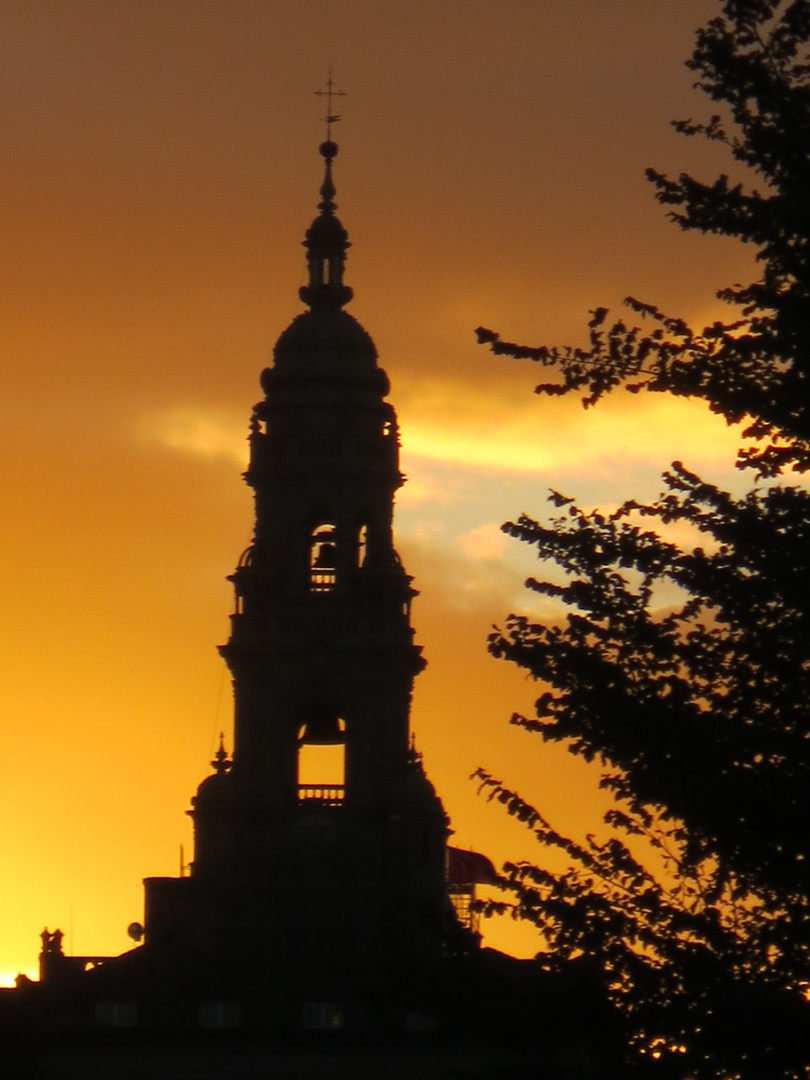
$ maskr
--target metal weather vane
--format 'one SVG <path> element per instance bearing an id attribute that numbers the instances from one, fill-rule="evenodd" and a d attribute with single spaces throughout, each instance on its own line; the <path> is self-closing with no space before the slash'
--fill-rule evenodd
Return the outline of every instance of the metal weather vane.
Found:
<path id="1" fill-rule="evenodd" d="M 327 109 L 326 114 L 323 119 L 326 125 L 326 137 L 327 141 L 331 141 L 331 125 L 341 119 L 340 115 L 333 113 L 333 98 L 347 96 L 346 92 L 337 90 L 336 91 L 330 68 L 325 89 L 319 89 L 314 92 L 317 96 L 326 98 Z"/>

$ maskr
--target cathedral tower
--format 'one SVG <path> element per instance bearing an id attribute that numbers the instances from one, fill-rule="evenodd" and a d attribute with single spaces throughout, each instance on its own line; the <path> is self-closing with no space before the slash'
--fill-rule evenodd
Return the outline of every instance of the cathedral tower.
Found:
<path id="1" fill-rule="evenodd" d="M 344 308 L 353 294 L 343 279 L 349 237 L 336 215 L 332 166 L 338 148 L 329 138 L 319 147 L 326 166 L 317 216 L 305 235 L 309 283 L 299 291 L 306 308 L 277 339 L 273 364 L 260 376 L 264 397 L 252 410 L 249 466 L 244 476 L 255 497 L 255 537 L 230 578 L 236 593 L 229 640 L 220 650 L 232 674 L 235 699 L 233 760 L 222 749 L 192 802 L 195 851 L 190 877 L 146 879 L 145 945 L 150 952 L 192 956 L 214 962 L 251 963 L 298 982 L 303 999 L 325 980 L 333 997 L 350 980 L 431 963 L 442 955 L 447 929 L 445 870 L 447 819 L 413 745 L 408 726 L 413 679 L 425 664 L 409 621 L 414 590 L 392 542 L 393 496 L 402 483 L 397 420 L 372 339 Z M 329 775 L 311 773 L 319 752 Z"/>
<path id="2" fill-rule="evenodd" d="M 229 640 L 219 649 L 232 675 L 235 702 L 233 756 L 222 745 L 191 803 L 195 853 L 189 874 L 145 879 L 145 921 L 128 927 L 137 946 L 118 956 L 65 956 L 62 931 L 43 930 L 39 983 L 20 975 L 15 991 L 0 989 L 0 1031 L 26 1076 L 107 1075 L 111 1070 L 143 1078 L 193 1071 L 195 1076 L 245 1075 L 426 1077 L 484 1074 L 492 1064 L 515 1069 L 515 1053 L 563 1035 L 565 1068 L 608 1027 L 594 1022 L 600 1013 L 561 980 L 551 983 L 534 965 L 479 946 L 469 910 L 476 882 L 493 882 L 496 873 L 484 856 L 447 847 L 448 821 L 414 746 L 408 725 L 413 681 L 425 664 L 409 620 L 414 589 L 393 544 L 393 499 L 401 483 L 397 416 L 386 398 L 390 387 L 369 334 L 344 308 L 353 295 L 343 279 L 349 239 L 336 214 L 332 166 L 338 150 L 327 133 L 319 210 L 305 236 L 309 282 L 299 291 L 306 308 L 279 337 L 250 424 L 250 459 L 245 478 L 255 497 L 255 534 L 231 576 L 234 600 Z M 200 1034 L 210 1028 L 234 1029 L 223 1042 Z M 342 1029 L 347 1037 L 309 1036 L 313 1029 Z"/>

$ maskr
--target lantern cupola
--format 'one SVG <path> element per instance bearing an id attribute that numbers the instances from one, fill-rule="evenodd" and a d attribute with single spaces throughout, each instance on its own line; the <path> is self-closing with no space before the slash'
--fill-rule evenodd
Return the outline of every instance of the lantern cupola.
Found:
<path id="1" fill-rule="evenodd" d="M 342 307 L 352 299 L 352 289 L 343 283 L 343 272 L 347 249 L 350 245 L 347 232 L 335 214 L 337 207 L 334 198 L 336 191 L 332 177 L 332 162 L 338 151 L 337 143 L 328 138 L 320 146 L 319 150 L 325 162 L 325 175 L 320 191 L 321 201 L 318 205 L 319 213 L 308 230 L 304 242 L 307 253 L 309 283 L 300 289 L 301 299 L 313 310 L 321 306 Z"/>

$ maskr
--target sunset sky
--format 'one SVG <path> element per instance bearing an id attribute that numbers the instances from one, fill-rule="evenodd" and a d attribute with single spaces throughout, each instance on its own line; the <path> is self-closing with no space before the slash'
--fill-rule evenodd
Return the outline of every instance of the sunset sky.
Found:
<path id="1" fill-rule="evenodd" d="M 323 102 L 313 95 L 331 68 L 341 90 L 335 171 L 338 212 L 352 239 L 345 278 L 356 294 L 349 309 L 375 339 L 401 422 L 406 483 L 397 500 L 397 546 L 420 591 L 413 619 L 430 665 L 417 682 L 412 723 L 427 769 L 451 816 L 457 844 L 487 852 L 494 860 L 539 855 L 524 831 L 478 795 L 468 775 L 482 764 L 540 806 L 553 823 L 582 835 L 600 824 L 599 772 L 507 724 L 513 709 L 528 709 L 538 690 L 516 669 L 487 657 L 490 626 L 531 602 L 521 584 L 536 563 L 498 527 L 523 511 L 542 517 L 552 486 L 593 507 L 656 494 L 662 470 L 676 457 L 724 484 L 733 482 L 737 433 L 696 405 L 618 394 L 595 410 L 533 395 L 540 370 L 492 356 L 473 337 L 479 323 L 526 343 L 578 343 L 590 309 L 634 295 L 702 324 L 717 314 L 716 289 L 751 277 L 753 252 L 728 241 L 683 234 L 667 221 L 643 175 L 646 166 L 710 178 L 729 166 L 721 149 L 673 133 L 669 119 L 708 116 L 711 107 L 684 66 L 697 27 L 719 9 L 716 0 L 36 0 L 0 0 L 0 440 L 4 521 L 0 567 L 0 755 L 0 982 L 35 968 L 41 929 L 63 928 L 67 950 L 84 956 L 125 951 L 127 924 L 142 917 L 142 877 L 177 873 L 180 844 L 191 858 L 189 802 L 232 715 L 229 681 L 215 647 L 227 638 L 232 593 L 225 579 L 251 538 L 252 500 L 243 480 L 248 419 L 276 338 L 299 311 L 305 264 L 301 243 L 319 197 Z M 485 926 L 487 943 L 526 954 L 536 946 L 532 933 L 501 919 Z"/>

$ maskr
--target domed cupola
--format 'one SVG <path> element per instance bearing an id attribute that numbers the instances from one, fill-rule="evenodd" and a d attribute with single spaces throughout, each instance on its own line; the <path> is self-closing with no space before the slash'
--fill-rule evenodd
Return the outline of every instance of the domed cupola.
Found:
<path id="1" fill-rule="evenodd" d="M 219 747 L 215 757 L 211 762 L 214 772 L 204 779 L 198 787 L 196 796 L 191 801 L 197 812 L 203 807 L 207 807 L 210 803 L 231 798 L 233 783 L 233 778 L 230 771 L 232 763 L 224 747 L 224 733 L 221 733 Z"/>
<path id="2" fill-rule="evenodd" d="M 195 849 L 194 872 L 197 877 L 208 877 L 220 873 L 233 862 L 234 853 L 231 830 L 232 819 L 238 800 L 235 778 L 231 770 L 232 763 L 225 749 L 224 737 L 221 733 L 219 748 L 211 764 L 215 770 L 198 787 L 196 795 L 191 799 L 192 807 L 187 813 L 193 819 Z"/>
<path id="3" fill-rule="evenodd" d="M 309 283 L 298 291 L 309 309 L 296 317 L 279 338 L 274 349 L 274 365 L 261 374 L 262 389 L 269 395 L 282 381 L 286 386 L 306 383 L 310 387 L 349 382 L 376 399 L 386 396 L 390 388 L 387 377 L 377 363 L 377 350 L 371 337 L 360 323 L 342 308 L 352 299 L 352 289 L 343 283 L 344 264 L 349 243 L 347 231 L 336 216 L 335 189 L 332 177 L 332 163 L 338 151 L 337 144 L 328 138 L 318 148 L 325 161 L 325 175 L 320 191 L 319 213 L 306 233 L 304 243 L 307 253 Z"/>

